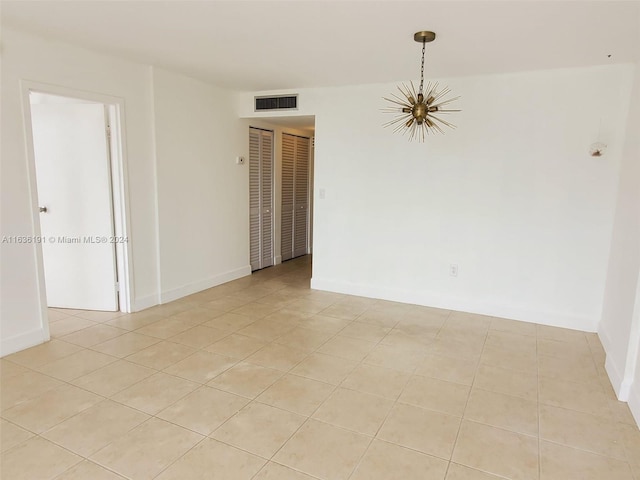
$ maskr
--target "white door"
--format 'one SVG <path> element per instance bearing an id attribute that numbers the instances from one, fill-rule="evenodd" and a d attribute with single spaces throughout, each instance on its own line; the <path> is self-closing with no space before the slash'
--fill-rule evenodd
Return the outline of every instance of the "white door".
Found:
<path id="1" fill-rule="evenodd" d="M 110 164 L 105 105 L 90 103 L 31 104 L 38 199 L 41 210 L 40 219 L 48 307 L 112 311 L 118 310 L 117 286 L 111 188 Z"/>
<path id="2" fill-rule="evenodd" d="M 250 168 L 250 261 L 252 270 L 256 270 L 273 265 L 273 140 L 273 132 L 254 128 L 250 128 L 250 154 L 249 158 Z"/>

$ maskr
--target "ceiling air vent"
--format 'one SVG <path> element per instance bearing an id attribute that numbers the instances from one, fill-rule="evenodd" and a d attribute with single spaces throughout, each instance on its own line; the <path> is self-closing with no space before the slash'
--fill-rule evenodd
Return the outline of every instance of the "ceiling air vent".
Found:
<path id="1" fill-rule="evenodd" d="M 260 97 L 255 97 L 255 111 L 276 110 L 290 110 L 297 109 L 297 103 L 298 95 L 282 95 L 284 96 Z"/>

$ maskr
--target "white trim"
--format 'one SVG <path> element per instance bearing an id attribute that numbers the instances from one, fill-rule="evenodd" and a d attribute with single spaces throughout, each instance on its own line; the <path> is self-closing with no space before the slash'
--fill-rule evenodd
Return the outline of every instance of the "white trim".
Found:
<path id="1" fill-rule="evenodd" d="M 608 332 L 604 326 L 609 324 L 601 323 L 598 334 L 606 354 L 605 369 L 616 395 L 620 401 L 629 401 L 634 383 L 634 379 L 636 375 L 636 364 L 639 353 L 638 346 L 640 343 L 640 314 L 640 294 L 636 298 L 633 312 L 628 340 L 626 355 L 626 360 L 623 365 L 616 364 L 613 355 L 609 352 L 615 352 L 615 348 Z M 639 292 L 640 293 L 640 281 L 639 283 Z"/>
<path id="2" fill-rule="evenodd" d="M 599 328 L 597 332 L 597 333 L 602 344 L 603 348 L 606 352 L 610 351 L 611 345 L 611 341 L 610 337 L 608 333 L 605 329 L 601 328 Z M 600 327 L 604 326 L 601 322 Z"/>
<path id="3" fill-rule="evenodd" d="M 624 375 L 614 361 L 614 357 L 607 352 L 612 351 L 612 345 L 610 337 L 605 329 L 599 329 L 598 334 L 606 354 L 605 365 L 605 370 L 616 395 L 620 401 L 628 401 L 631 388 L 633 384 L 633 378 Z"/>
<path id="4" fill-rule="evenodd" d="M 162 292 L 160 300 L 161 305 L 178 299 L 216 286 L 245 276 L 251 275 L 251 266 L 247 264 L 247 266 L 227 272 L 202 280 L 184 285 L 180 287 Z"/>
<path id="5" fill-rule="evenodd" d="M 151 66 L 149 72 L 150 77 L 149 81 L 150 85 L 150 101 L 152 128 L 151 127 L 152 145 L 152 150 L 153 160 L 152 165 L 154 204 L 155 238 L 156 284 L 157 290 L 156 301 L 155 305 L 159 304 L 162 290 L 162 266 L 160 238 L 161 240 L 160 221 L 159 198 L 159 187 L 158 166 L 157 149 L 155 97 L 155 79 L 156 71 L 155 67 Z M 146 302 L 140 302 L 143 304 Z"/>
<path id="6" fill-rule="evenodd" d="M 636 292 L 630 327 L 629 340 L 623 382 L 621 386 L 621 391 L 620 398 L 624 393 L 624 400 L 628 401 L 632 387 L 636 378 L 640 378 L 640 374 L 636 371 L 639 360 L 640 352 L 640 274 L 636 286 Z"/>
<path id="7" fill-rule="evenodd" d="M 484 301 L 443 295 L 438 293 L 419 290 L 413 290 L 389 287 L 381 287 L 320 278 L 311 278 L 311 288 L 333 292 L 367 297 L 425 306 L 479 314 L 566 328 L 575 330 L 578 325 L 580 330 L 592 332 L 596 332 L 598 319 L 581 316 L 566 312 L 553 312 L 536 310 L 515 305 L 491 303 Z"/>
<path id="8" fill-rule="evenodd" d="M 7 338 L 3 338 L 0 344 L 0 358 L 8 355 L 42 343 L 49 340 L 49 336 L 48 327 L 46 330 L 42 328 L 37 328 L 24 333 Z"/>
<path id="9" fill-rule="evenodd" d="M 616 394 L 617 398 L 621 401 L 627 401 L 631 384 L 624 381 L 623 374 L 619 370 L 614 361 L 612 356 L 606 355 L 605 368 L 611 384 Z"/>
<path id="10" fill-rule="evenodd" d="M 129 239 L 125 248 L 118 249 L 118 254 L 122 255 L 123 272 L 119 272 L 120 291 L 118 292 L 120 308 L 122 312 L 131 312 L 131 301 L 133 290 L 133 273 L 129 201 L 128 194 L 128 181 L 124 126 L 124 99 L 107 95 L 21 79 L 20 84 L 22 99 L 23 126 L 25 131 L 26 153 L 29 191 L 31 199 L 32 224 L 35 237 L 41 236 L 38 207 L 35 159 L 29 93 L 36 92 L 80 99 L 107 105 L 110 111 L 115 111 L 115 118 L 110 118 L 116 124 L 112 126 L 112 138 L 118 140 L 116 147 L 112 149 L 112 175 L 119 180 L 112 183 L 113 195 L 118 198 L 119 208 L 114 210 L 114 222 L 117 226 L 116 230 Z M 43 256 L 41 244 L 35 243 L 34 254 L 36 258 L 36 272 L 41 312 L 40 319 L 43 341 L 49 341 L 49 332 Z"/>
<path id="11" fill-rule="evenodd" d="M 620 387 L 620 391 L 618 395 L 618 400 L 624 402 L 628 402 L 633 384 L 633 379 L 625 379 L 622 383 Z"/>
<path id="12" fill-rule="evenodd" d="M 274 265 L 277 265 L 282 263 L 282 257 L 281 255 L 277 255 L 275 256 Z"/>
<path id="13" fill-rule="evenodd" d="M 115 235 L 121 237 L 127 237 L 127 243 L 116 243 L 119 290 L 119 306 L 121 312 L 133 312 L 133 300 L 135 296 L 135 290 L 132 259 L 133 255 L 131 239 L 127 232 L 132 232 L 128 195 L 128 173 L 125 160 L 126 135 L 124 101 L 120 105 L 108 104 L 111 129 L 111 164 L 112 184 L 114 200 L 114 221 Z"/>
<path id="14" fill-rule="evenodd" d="M 630 389 L 628 401 L 628 405 L 635 420 L 638 426 L 640 427 L 640 385 L 636 382 Z"/>
<path id="15" fill-rule="evenodd" d="M 145 309 L 150 308 L 159 304 L 160 302 L 159 295 L 155 294 L 145 296 L 136 298 L 132 306 L 133 308 L 132 312 L 138 312 Z"/>
<path id="16" fill-rule="evenodd" d="M 40 239 L 41 234 L 37 192 L 36 172 L 31 115 L 31 108 L 29 96 L 29 90 L 26 84 L 21 82 L 23 124 L 25 132 L 25 145 L 28 179 L 28 187 L 30 199 L 31 222 L 34 235 Z M 22 340 L 17 340 L 15 344 L 21 345 L 25 348 L 50 340 L 47 304 L 43 254 L 41 244 L 33 243 L 33 252 L 35 259 L 37 286 L 39 302 L 39 320 L 38 337 L 31 331 L 17 337 L 27 336 L 34 343 L 23 345 Z M 4 352 L 4 342 L 8 341 L 10 346 L 14 344 L 14 336 L 2 342 Z"/>

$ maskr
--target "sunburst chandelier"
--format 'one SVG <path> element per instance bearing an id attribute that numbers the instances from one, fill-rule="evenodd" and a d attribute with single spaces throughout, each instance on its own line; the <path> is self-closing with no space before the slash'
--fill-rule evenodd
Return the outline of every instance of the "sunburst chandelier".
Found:
<path id="1" fill-rule="evenodd" d="M 395 118 L 383 125 L 387 127 L 394 127 L 394 133 L 404 129 L 403 134 L 409 132 L 409 140 L 417 139 L 422 142 L 429 133 L 444 133 L 443 127 L 455 128 L 455 126 L 441 118 L 439 114 L 447 114 L 461 110 L 442 108 L 461 97 L 446 99 L 444 98 L 452 91 L 447 87 L 440 88 L 438 83 L 427 82 L 426 90 L 424 86 L 424 63 L 426 43 L 432 42 L 436 37 L 436 33 L 429 31 L 421 31 L 414 34 L 414 40 L 422 44 L 422 54 L 420 80 L 420 85 L 417 92 L 412 82 L 408 85 L 403 84 L 397 87 L 402 96 L 391 94 L 391 98 L 383 98 L 394 106 L 385 108 L 383 112 L 396 114 Z"/>

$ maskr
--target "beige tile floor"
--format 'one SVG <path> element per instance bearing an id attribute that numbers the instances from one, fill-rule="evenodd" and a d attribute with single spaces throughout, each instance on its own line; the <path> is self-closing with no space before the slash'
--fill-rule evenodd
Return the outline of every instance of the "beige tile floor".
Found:
<path id="1" fill-rule="evenodd" d="M 640 433 L 626 405 L 616 400 L 604 371 L 604 352 L 596 335 L 501 319 L 309 290 L 310 259 L 306 257 L 135 315 L 50 309 L 51 342 L 1 359 L 2 479 L 146 479 L 301 480 L 306 479 L 419 480 L 640 480 Z"/>

